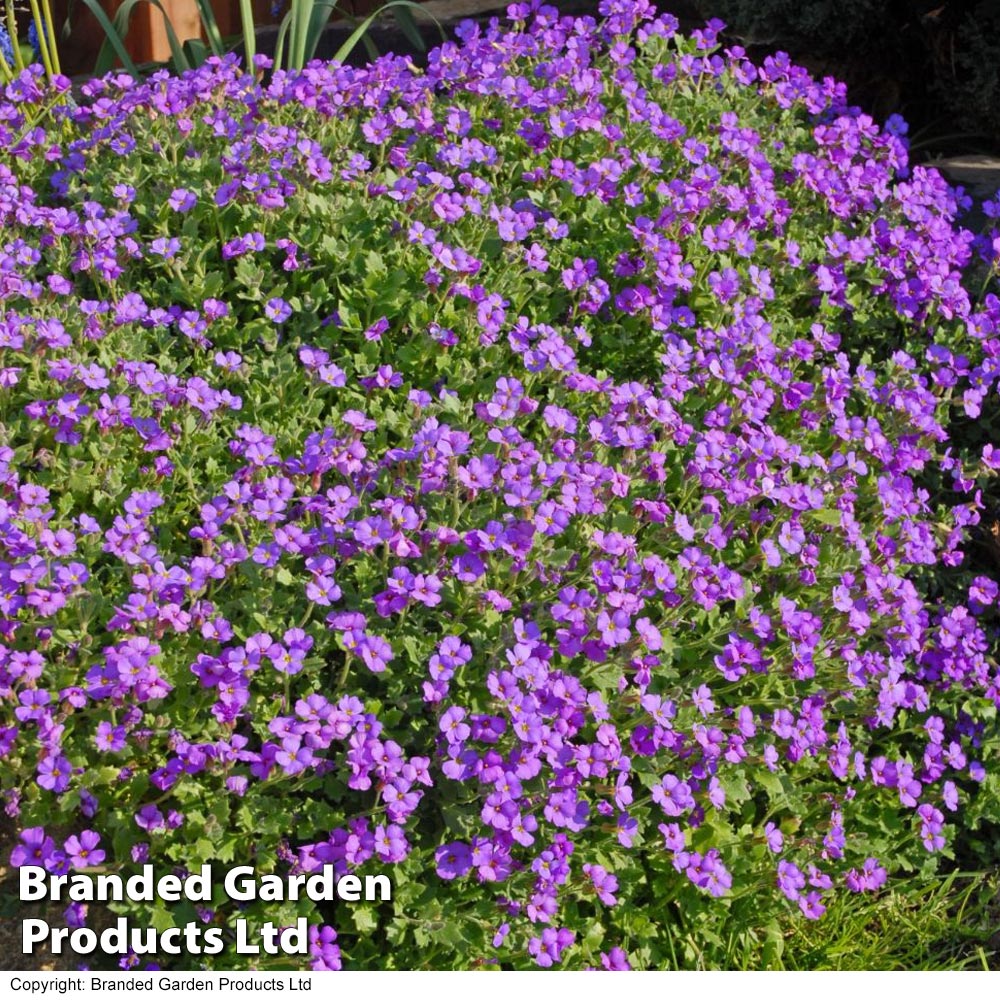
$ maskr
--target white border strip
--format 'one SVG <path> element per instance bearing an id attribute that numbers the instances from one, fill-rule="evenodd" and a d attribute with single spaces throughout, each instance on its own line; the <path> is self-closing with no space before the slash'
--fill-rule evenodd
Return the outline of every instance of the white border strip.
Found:
<path id="1" fill-rule="evenodd" d="M 527 998 L 550 996 L 553 988 L 572 991 L 573 1000 L 607 1000 L 608 991 L 637 988 L 650 1000 L 716 1000 L 772 1000 L 783 995 L 806 997 L 810 1000 L 883 999 L 898 992 L 909 1000 L 938 999 L 957 986 L 956 973 L 836 973 L 644 972 L 613 979 L 589 972 L 525 972 L 491 975 L 480 972 L 344 972 L 340 973 L 256 972 L 83 972 L 0 972 L 0 997 L 85 997 L 102 1000 L 125 997 L 154 998 L 174 997 L 263 998 L 285 997 L 296 1000 L 357 995 L 364 1000 L 396 1000 L 454 993 L 473 996 L 475 1000 L 510 1000 L 513 989 Z M 962 1000 L 996 1000 L 1000 976 L 987 972 L 961 973 Z"/>

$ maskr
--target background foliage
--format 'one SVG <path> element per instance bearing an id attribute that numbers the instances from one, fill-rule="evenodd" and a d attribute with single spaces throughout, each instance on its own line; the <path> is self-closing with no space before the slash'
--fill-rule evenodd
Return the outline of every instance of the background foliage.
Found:
<path id="1" fill-rule="evenodd" d="M 844 88 L 774 56 L 755 67 L 740 48 L 719 49 L 716 24 L 682 38 L 672 17 L 617 0 L 603 4 L 601 22 L 515 5 L 513 26 L 469 27 L 432 55 L 426 72 L 388 55 L 365 69 L 318 63 L 262 81 L 217 55 L 182 76 L 116 74 L 86 83 L 74 102 L 36 66 L 8 85 L 0 119 L 11 155 L 0 174 L 4 243 L 0 400 L 3 792 L 21 835 L 10 862 L 42 861 L 52 870 L 254 864 L 262 871 L 390 871 L 397 896 L 384 905 L 119 906 L 141 927 L 310 919 L 313 967 L 642 967 L 864 965 L 879 959 L 847 932 L 913 918 L 927 966 L 989 962 L 991 903 L 983 877 L 997 858 L 972 846 L 998 816 L 994 579 L 976 540 L 987 530 L 998 461 L 992 446 L 997 354 L 996 231 L 977 236 L 956 224 L 964 205 L 933 170 L 909 169 L 902 122 L 883 129 L 847 103 Z M 914 960 L 902 945 L 880 954 L 885 965 Z M 825 947 L 812 921 L 844 928 Z M 101 919 L 73 906 L 68 922 Z"/>

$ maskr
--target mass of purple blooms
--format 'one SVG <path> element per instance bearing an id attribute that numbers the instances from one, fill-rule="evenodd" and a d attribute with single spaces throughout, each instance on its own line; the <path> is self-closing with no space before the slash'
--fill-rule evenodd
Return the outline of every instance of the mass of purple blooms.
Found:
<path id="1" fill-rule="evenodd" d="M 42 864 L 52 872 L 253 864 L 262 872 L 388 872 L 397 888 L 391 905 L 317 904 L 310 913 L 311 967 L 664 967 L 678 912 L 706 922 L 820 919 L 834 895 L 884 892 L 896 875 L 934 871 L 990 784 L 1000 683 L 992 657 L 998 584 L 968 556 L 1000 452 L 952 440 L 954 421 L 986 419 L 1000 373 L 1000 302 L 992 292 L 1000 241 L 958 227 L 965 200 L 930 169 L 909 166 L 902 123 L 883 128 L 847 104 L 844 88 L 773 56 L 756 67 L 739 48 L 719 49 L 715 22 L 685 39 L 644 0 L 603 0 L 599 22 L 532 2 L 435 50 L 425 71 L 390 55 L 363 69 L 324 63 L 258 80 L 227 57 L 184 75 L 90 80 L 71 103 L 33 67 L 5 88 L 0 116 L 0 574 L 0 790 L 20 837 L 10 865 Z M 225 928 L 234 917 L 295 921 L 296 906 L 245 910 L 220 900 L 196 919 Z M 172 919 L 135 904 L 135 920 Z"/>

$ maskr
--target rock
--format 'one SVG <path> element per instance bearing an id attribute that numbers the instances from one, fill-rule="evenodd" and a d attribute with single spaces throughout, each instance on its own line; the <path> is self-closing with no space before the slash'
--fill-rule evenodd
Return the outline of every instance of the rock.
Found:
<path id="1" fill-rule="evenodd" d="M 1000 188 L 1000 158 L 983 154 L 964 154 L 951 157 L 943 157 L 930 160 L 927 165 L 937 168 L 952 184 L 961 185 L 971 195 L 978 200 L 992 197 Z"/>

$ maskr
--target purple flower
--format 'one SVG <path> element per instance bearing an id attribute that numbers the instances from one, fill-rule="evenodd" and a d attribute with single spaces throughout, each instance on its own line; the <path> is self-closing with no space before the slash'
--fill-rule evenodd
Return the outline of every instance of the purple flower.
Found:
<path id="1" fill-rule="evenodd" d="M 126 731 L 124 726 L 114 726 L 110 723 L 105 721 L 98 724 L 95 739 L 95 743 L 98 749 L 104 752 L 114 752 L 122 750 L 126 744 Z"/>
<path id="2" fill-rule="evenodd" d="M 279 297 L 273 297 L 266 302 L 264 310 L 265 316 L 270 320 L 276 324 L 283 324 L 289 319 L 292 314 L 292 308 L 285 300 Z"/>
<path id="3" fill-rule="evenodd" d="M 88 910 L 88 905 L 84 903 L 70 903 L 64 911 L 63 918 L 67 927 L 76 928 L 86 926 L 86 921 Z"/>
<path id="4" fill-rule="evenodd" d="M 672 774 L 665 774 L 658 785 L 653 787 L 652 794 L 653 801 L 657 803 L 667 816 L 679 816 L 693 807 L 695 803 L 689 785 Z"/>
<path id="5" fill-rule="evenodd" d="M 619 947 L 614 947 L 608 953 L 601 952 L 601 961 L 603 969 L 609 971 L 628 971 L 632 968 L 628 960 L 627 954 Z"/>
<path id="6" fill-rule="evenodd" d="M 389 327 L 389 322 L 387 318 L 383 316 L 375 323 L 366 329 L 364 333 L 364 339 L 368 341 L 377 341 L 381 339 L 382 334 L 388 331 Z"/>
<path id="7" fill-rule="evenodd" d="M 72 768 L 67 759 L 59 755 L 48 755 L 43 758 L 37 769 L 37 781 L 39 786 L 55 793 L 59 793 L 66 790 L 69 786 Z"/>
<path id="8" fill-rule="evenodd" d="M 445 736 L 449 744 L 460 744 L 466 740 L 471 733 L 471 729 L 463 720 L 466 714 L 465 710 L 458 706 L 452 706 L 443 713 L 439 725 L 440 730 Z"/>
<path id="9" fill-rule="evenodd" d="M 196 195 L 190 191 L 182 188 L 178 188 L 173 190 L 168 200 L 168 204 L 173 211 L 182 213 L 188 211 L 193 208 L 197 201 Z"/>
<path id="10" fill-rule="evenodd" d="M 784 843 L 784 837 L 780 829 L 777 828 L 774 823 L 768 822 L 765 827 L 765 837 L 768 848 L 772 853 L 778 854 L 782 851 Z"/>
<path id="11" fill-rule="evenodd" d="M 55 843 L 51 837 L 47 836 L 43 827 L 31 827 L 21 831 L 19 844 L 14 847 L 10 857 L 11 866 L 17 868 L 25 865 L 46 866 L 55 851 Z"/>
<path id="12" fill-rule="evenodd" d="M 340 947 L 336 944 L 337 934 L 333 927 L 326 925 L 309 925 L 309 940 L 310 968 L 314 971 L 339 971 L 342 967 Z"/>
<path id="13" fill-rule="evenodd" d="M 95 831 L 85 830 L 78 835 L 71 836 L 66 840 L 63 850 L 69 861 L 75 868 L 79 869 L 102 864 L 105 858 L 105 852 L 99 848 L 100 837 Z"/>
<path id="14" fill-rule="evenodd" d="M 545 928 L 542 932 L 540 937 L 534 937 L 529 940 L 528 951 L 538 965 L 544 968 L 550 967 L 560 962 L 563 951 L 575 942 L 575 933 L 565 928 Z"/>
<path id="15" fill-rule="evenodd" d="M 139 828 L 151 833 L 166 829 L 166 820 L 156 805 L 151 803 L 144 806 L 135 814 L 135 818 L 136 824 Z"/>
<path id="16" fill-rule="evenodd" d="M 473 862 L 472 853 L 468 845 L 460 842 L 455 842 L 440 846 L 435 853 L 436 869 L 439 876 L 444 879 L 449 880 L 464 875 L 471 870 Z"/>

